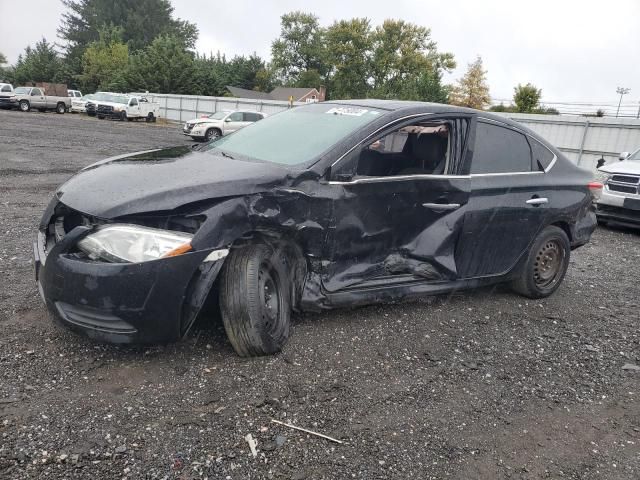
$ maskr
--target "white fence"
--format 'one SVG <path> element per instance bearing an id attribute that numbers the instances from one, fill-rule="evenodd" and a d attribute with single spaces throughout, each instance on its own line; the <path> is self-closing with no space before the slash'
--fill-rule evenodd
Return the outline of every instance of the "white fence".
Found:
<path id="1" fill-rule="evenodd" d="M 289 103 L 285 101 L 248 99 L 231 97 L 222 97 L 187 95 L 163 94 L 149 94 L 135 93 L 138 95 L 145 95 L 153 97 L 160 104 L 160 116 L 171 121 L 182 122 L 195 118 L 201 115 L 208 114 L 218 111 L 231 110 L 241 110 L 260 111 L 269 114 L 276 113 L 289 108 Z M 295 105 L 302 105 L 305 103 L 299 102 L 294 102 Z"/>
<path id="2" fill-rule="evenodd" d="M 607 164 L 618 161 L 619 153 L 623 151 L 633 151 L 640 148 L 640 119 L 586 117 L 562 115 L 543 115 L 508 113 L 502 113 L 500 114 L 519 122 L 538 133 L 562 151 L 570 159 L 581 167 L 594 170 L 598 159 L 604 158 Z M 287 101 L 245 99 L 241 98 L 164 94 L 150 94 L 160 103 L 160 116 L 172 121 L 181 122 L 217 111 L 242 109 L 260 111 L 271 114 L 290 108 Z"/>

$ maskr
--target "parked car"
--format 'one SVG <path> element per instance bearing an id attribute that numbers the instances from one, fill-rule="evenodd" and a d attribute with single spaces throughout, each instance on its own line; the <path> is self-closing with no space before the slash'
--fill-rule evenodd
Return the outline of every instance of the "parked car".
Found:
<path id="1" fill-rule="evenodd" d="M 640 225 L 640 148 L 633 153 L 625 152 L 620 154 L 620 161 L 616 163 L 602 166 L 597 170 L 605 177 L 603 182 L 604 187 L 598 200 L 596 213 L 599 223 L 606 224 L 612 222 L 636 226 Z"/>
<path id="2" fill-rule="evenodd" d="M 19 87 L 14 90 L 20 111 L 27 112 L 33 108 L 43 112 L 49 110 L 53 110 L 59 114 L 64 114 L 71 106 L 71 99 L 67 97 L 46 95 L 42 87 Z"/>
<path id="3" fill-rule="evenodd" d="M 7 83 L 0 83 L 0 108 L 10 109 L 17 106 L 17 100 L 15 95 L 14 90 L 12 85 Z"/>
<path id="4" fill-rule="evenodd" d="M 265 113 L 253 111 L 220 111 L 200 118 L 187 121 L 183 127 L 183 134 L 188 136 L 197 141 L 209 141 L 222 136 L 229 134 L 266 117 Z"/>
<path id="5" fill-rule="evenodd" d="M 68 96 L 73 99 L 74 98 L 80 98 L 83 96 L 81 91 L 77 90 L 68 90 Z"/>
<path id="6" fill-rule="evenodd" d="M 588 242 L 596 224 L 589 186 L 591 177 L 538 135 L 503 116 L 445 105 L 377 100 L 314 103 L 288 110 L 195 149 L 182 146 L 113 157 L 85 168 L 58 189 L 43 216 L 34 248 L 36 276 L 43 298 L 56 320 L 103 342 L 170 342 L 186 335 L 207 297 L 219 300 L 221 317 L 232 346 L 242 356 L 269 354 L 281 349 L 290 333 L 290 313 L 390 301 L 420 295 L 437 294 L 505 282 L 524 297 L 543 298 L 557 290 L 567 272 L 571 251 Z"/>
<path id="7" fill-rule="evenodd" d="M 86 113 L 86 107 L 87 103 L 93 100 L 97 96 L 94 94 L 88 94 L 78 98 L 72 98 L 70 111 L 73 113 Z"/>
<path id="8" fill-rule="evenodd" d="M 148 122 L 155 122 L 159 114 L 159 104 L 148 97 L 123 94 L 117 94 L 103 93 L 97 101 L 90 103 L 96 103 L 95 111 L 96 115 L 99 119 L 112 118 L 123 121 L 128 120 L 128 121 L 144 119 Z"/>

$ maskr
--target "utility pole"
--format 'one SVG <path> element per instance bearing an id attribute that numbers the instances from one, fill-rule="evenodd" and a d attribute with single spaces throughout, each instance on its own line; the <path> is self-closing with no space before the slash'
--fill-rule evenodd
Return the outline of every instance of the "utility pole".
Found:
<path id="1" fill-rule="evenodd" d="M 619 104 L 617 109 L 616 116 L 617 117 L 618 117 L 620 108 L 621 106 L 622 99 L 624 95 L 629 93 L 631 89 L 622 87 L 617 87 L 616 91 L 620 96 Z"/>

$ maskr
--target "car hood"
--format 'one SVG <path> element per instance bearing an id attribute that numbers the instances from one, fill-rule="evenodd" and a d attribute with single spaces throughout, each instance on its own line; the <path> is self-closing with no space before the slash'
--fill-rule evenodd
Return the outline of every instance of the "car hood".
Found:
<path id="1" fill-rule="evenodd" d="M 83 213 L 101 218 L 108 219 L 134 214 L 172 210 L 189 203 L 262 192 L 273 188 L 285 182 L 289 171 L 277 164 L 236 160 L 209 152 L 198 152 L 187 146 L 152 150 L 107 159 L 86 167 L 59 188 L 56 194 L 59 200 L 66 205 Z"/>
<path id="2" fill-rule="evenodd" d="M 626 160 L 620 162 L 609 165 L 606 165 L 600 168 L 599 167 L 599 171 L 612 174 L 640 174 L 640 161 L 632 160 Z"/>

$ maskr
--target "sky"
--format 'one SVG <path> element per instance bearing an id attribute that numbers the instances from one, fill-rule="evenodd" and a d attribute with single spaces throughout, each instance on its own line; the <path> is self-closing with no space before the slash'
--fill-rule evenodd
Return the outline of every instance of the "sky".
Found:
<path id="1" fill-rule="evenodd" d="M 257 53 L 268 60 L 272 42 L 280 33 L 280 16 L 290 11 L 299 10 L 316 13 L 322 25 L 329 25 L 338 19 L 367 16 L 375 26 L 388 18 L 403 19 L 429 28 L 440 50 L 454 53 L 458 66 L 452 73 L 445 76 L 446 83 L 453 82 L 463 74 L 468 64 L 480 55 L 483 59 L 492 98 L 511 100 L 515 84 L 530 82 L 542 89 L 543 100 L 547 102 L 579 102 L 617 105 L 619 97 L 616 93 L 617 86 L 630 88 L 631 92 L 622 100 L 634 111 L 640 104 L 640 0 L 610 0 L 606 2 L 590 0 L 537 0 L 533 2 L 498 0 L 393 0 L 325 0 L 321 1 L 293 0 L 266 1 L 236 0 L 229 2 L 206 0 L 172 0 L 176 16 L 197 24 L 200 34 L 196 49 L 202 53 L 222 51 L 228 55 Z M 65 6 L 58 0 L 29 0 L 29 12 L 40 12 L 29 16 L 29 23 L 3 21 L 0 30 L 0 49 L 12 63 L 28 44 L 33 44 L 43 36 L 50 40 L 56 40 L 56 29 Z M 15 0 L 0 0 L 0 18 L 6 19 L 16 12 Z"/>

